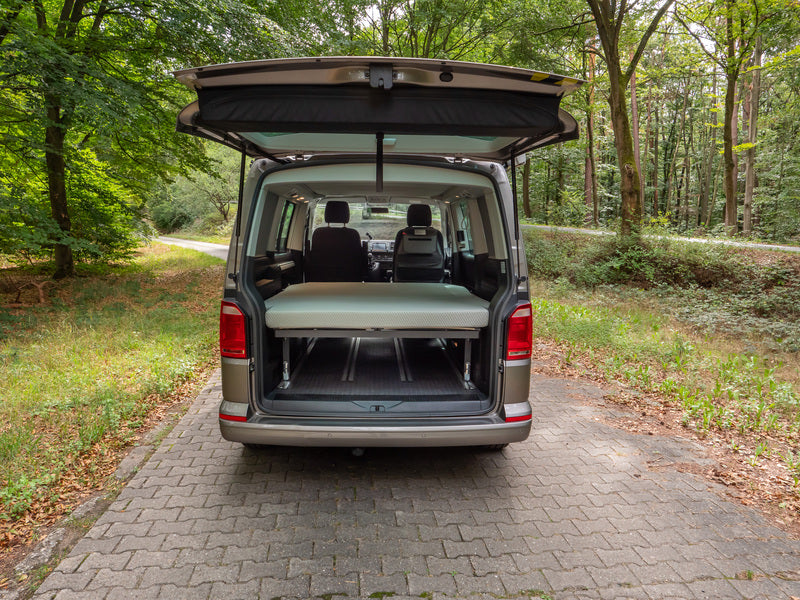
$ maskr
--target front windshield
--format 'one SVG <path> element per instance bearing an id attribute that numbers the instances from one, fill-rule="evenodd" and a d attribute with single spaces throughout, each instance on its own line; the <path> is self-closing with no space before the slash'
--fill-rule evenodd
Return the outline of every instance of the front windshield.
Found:
<path id="1" fill-rule="evenodd" d="M 393 240 L 399 231 L 407 226 L 406 216 L 409 204 L 405 203 L 387 203 L 378 205 L 367 203 L 349 203 L 350 215 L 350 221 L 347 226 L 358 231 L 362 240 L 368 240 L 370 235 L 373 239 L 386 240 Z M 324 203 L 319 203 L 315 210 L 313 228 L 325 226 L 324 217 Z M 432 221 L 431 227 L 441 231 L 441 216 L 438 206 L 431 205 Z"/>

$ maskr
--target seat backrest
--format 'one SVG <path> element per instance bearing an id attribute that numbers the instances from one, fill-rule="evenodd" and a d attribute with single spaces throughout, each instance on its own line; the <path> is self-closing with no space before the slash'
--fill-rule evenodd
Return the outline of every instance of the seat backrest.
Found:
<path id="1" fill-rule="evenodd" d="M 326 226 L 317 228 L 312 236 L 307 277 L 308 281 L 363 281 L 366 273 L 366 255 L 363 249 L 360 237 L 357 231 L 343 225 L 349 222 L 349 205 L 343 201 L 328 201 L 325 206 L 325 218 Z M 342 224 L 342 227 L 332 227 L 331 223 Z"/>
<path id="2" fill-rule="evenodd" d="M 445 260 L 442 233 L 431 227 L 432 219 L 430 207 L 424 204 L 409 205 L 407 216 L 407 227 L 398 232 L 395 241 L 393 275 L 394 281 L 433 282 L 442 282 L 444 278 L 444 266 Z"/>

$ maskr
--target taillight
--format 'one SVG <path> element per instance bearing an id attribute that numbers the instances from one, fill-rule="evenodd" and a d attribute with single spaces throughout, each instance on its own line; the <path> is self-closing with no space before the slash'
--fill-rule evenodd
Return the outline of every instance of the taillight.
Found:
<path id="1" fill-rule="evenodd" d="M 529 303 L 517 307 L 509 318 L 507 326 L 506 360 L 511 360 L 530 359 L 532 351 L 532 309 Z"/>
<path id="2" fill-rule="evenodd" d="M 220 315 L 220 352 L 222 356 L 236 358 L 247 358 L 246 333 L 246 320 L 244 315 L 237 305 L 226 301 L 222 301 Z"/>

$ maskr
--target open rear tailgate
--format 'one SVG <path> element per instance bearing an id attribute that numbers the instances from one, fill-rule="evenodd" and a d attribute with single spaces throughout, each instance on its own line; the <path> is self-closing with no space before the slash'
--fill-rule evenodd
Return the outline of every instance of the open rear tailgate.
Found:
<path id="1" fill-rule="evenodd" d="M 197 92 L 198 100 L 183 109 L 178 118 L 178 130 L 215 140 L 251 154 L 281 158 L 294 155 L 349 152 L 361 154 L 375 152 L 377 136 L 381 136 L 384 154 L 418 154 L 496 160 L 504 160 L 530 149 L 577 138 L 579 129 L 573 116 L 558 107 L 562 98 L 582 85 L 579 80 L 524 69 L 442 60 L 368 57 L 327 57 L 298 59 L 280 59 L 200 67 L 176 72 L 175 77 Z"/>

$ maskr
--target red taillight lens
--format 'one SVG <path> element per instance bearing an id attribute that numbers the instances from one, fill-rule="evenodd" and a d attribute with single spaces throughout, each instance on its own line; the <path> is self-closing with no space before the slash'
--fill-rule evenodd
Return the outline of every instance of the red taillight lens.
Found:
<path id="1" fill-rule="evenodd" d="M 527 359 L 531 357 L 532 347 L 532 309 L 530 304 L 525 304 L 516 308 L 508 320 L 508 329 L 506 349 L 506 360 L 512 360 Z"/>
<path id="2" fill-rule="evenodd" d="M 236 358 L 247 358 L 246 333 L 246 322 L 244 314 L 233 302 L 222 301 L 220 315 L 220 352 L 222 356 Z"/>
<path id="3" fill-rule="evenodd" d="M 237 422 L 247 422 L 247 417 L 245 416 L 230 415 L 222 413 L 219 413 L 219 419 Z"/>
<path id="4" fill-rule="evenodd" d="M 525 415 L 508 417 L 508 415 L 505 419 L 506 422 L 522 422 L 530 420 L 532 420 L 532 414 L 529 414 Z"/>

